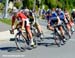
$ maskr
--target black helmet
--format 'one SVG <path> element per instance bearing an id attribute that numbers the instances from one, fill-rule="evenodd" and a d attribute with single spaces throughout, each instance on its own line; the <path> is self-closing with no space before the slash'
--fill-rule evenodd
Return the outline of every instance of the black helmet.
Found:
<path id="1" fill-rule="evenodd" d="M 51 14 L 52 13 L 50 9 L 48 9 L 47 12 L 47 14 Z"/>

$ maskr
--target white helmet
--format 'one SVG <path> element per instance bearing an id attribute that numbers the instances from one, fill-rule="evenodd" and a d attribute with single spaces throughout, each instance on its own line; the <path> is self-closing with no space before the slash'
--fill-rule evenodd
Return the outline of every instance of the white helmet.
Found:
<path id="1" fill-rule="evenodd" d="M 75 9 L 71 10 L 74 11 L 75 11 Z"/>
<path id="2" fill-rule="evenodd" d="M 15 7 L 13 7 L 12 12 L 13 13 L 17 13 L 19 10 Z"/>
<path id="3" fill-rule="evenodd" d="M 14 9 L 18 9 L 15 7 L 11 8 Z"/>
<path id="4" fill-rule="evenodd" d="M 29 9 L 26 9 L 23 11 L 28 12 L 29 12 Z"/>
<path id="5" fill-rule="evenodd" d="M 25 9 L 24 12 L 26 15 L 29 15 L 29 9 Z"/>

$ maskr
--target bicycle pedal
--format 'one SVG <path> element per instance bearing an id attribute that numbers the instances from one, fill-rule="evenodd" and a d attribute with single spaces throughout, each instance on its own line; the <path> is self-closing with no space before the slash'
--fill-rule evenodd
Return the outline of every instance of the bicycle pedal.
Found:
<path id="1" fill-rule="evenodd" d="M 14 31 L 10 30 L 10 34 L 14 34 Z"/>

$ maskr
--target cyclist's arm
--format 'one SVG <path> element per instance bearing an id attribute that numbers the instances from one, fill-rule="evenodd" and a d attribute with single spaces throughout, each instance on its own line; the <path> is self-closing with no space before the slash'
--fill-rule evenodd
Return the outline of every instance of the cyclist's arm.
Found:
<path id="1" fill-rule="evenodd" d="M 67 24 L 67 20 L 64 14 L 64 19 Z"/>
<path id="2" fill-rule="evenodd" d="M 16 18 L 13 16 L 12 19 L 12 23 L 11 26 L 13 30 L 14 28 L 14 26 Z"/>
<path id="3" fill-rule="evenodd" d="M 58 25 L 60 23 L 60 19 L 58 15 L 57 17 L 58 21 Z"/>
<path id="4" fill-rule="evenodd" d="M 54 29 L 50 24 L 50 19 L 48 22 L 48 28 L 53 31 L 54 31 Z"/>
<path id="5" fill-rule="evenodd" d="M 25 21 L 26 20 L 22 19 L 22 29 L 24 29 Z"/>

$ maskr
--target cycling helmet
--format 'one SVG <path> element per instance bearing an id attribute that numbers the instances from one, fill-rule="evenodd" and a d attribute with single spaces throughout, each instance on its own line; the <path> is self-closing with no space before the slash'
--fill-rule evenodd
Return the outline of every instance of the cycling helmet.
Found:
<path id="1" fill-rule="evenodd" d="M 15 7 L 13 7 L 12 12 L 13 14 L 18 12 L 19 10 Z"/>
<path id="2" fill-rule="evenodd" d="M 75 11 L 75 9 L 71 10 L 74 11 Z"/>
<path id="3" fill-rule="evenodd" d="M 47 14 L 51 14 L 51 10 L 49 8 L 47 11 Z"/>

